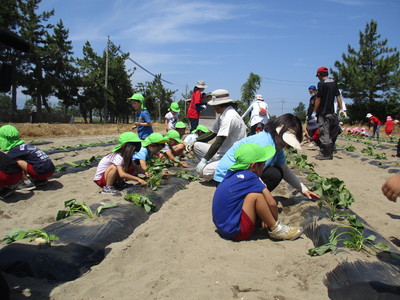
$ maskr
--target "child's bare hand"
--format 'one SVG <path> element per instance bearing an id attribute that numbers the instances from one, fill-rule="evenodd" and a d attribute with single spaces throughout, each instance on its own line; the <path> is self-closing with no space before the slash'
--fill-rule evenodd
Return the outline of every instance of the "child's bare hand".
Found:
<path id="1" fill-rule="evenodd" d="M 138 182 L 141 186 L 147 186 L 147 182 L 141 179 L 139 179 Z"/>
<path id="2" fill-rule="evenodd" d="M 150 174 L 147 172 L 145 172 L 145 176 L 146 178 L 150 178 Z"/>
<path id="3" fill-rule="evenodd" d="M 185 162 L 183 161 L 180 161 L 180 165 L 185 168 L 189 167 L 187 166 L 189 165 Z"/>
<path id="4" fill-rule="evenodd" d="M 168 171 L 164 170 L 166 171 L 163 171 L 162 176 L 164 179 L 169 177 L 169 175 Z"/>

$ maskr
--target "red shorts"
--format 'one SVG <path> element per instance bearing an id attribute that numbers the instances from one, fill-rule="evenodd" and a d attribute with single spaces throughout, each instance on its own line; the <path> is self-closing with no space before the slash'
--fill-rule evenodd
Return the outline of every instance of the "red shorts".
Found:
<path id="1" fill-rule="evenodd" d="M 20 173 L 8 174 L 0 170 L 0 186 L 11 186 L 17 184 L 22 178 L 22 170 Z"/>
<path id="2" fill-rule="evenodd" d="M 40 180 L 44 180 L 50 177 L 54 172 L 55 171 L 50 172 L 46 174 L 40 174 L 36 173 L 36 172 L 31 164 L 27 163 L 28 174 L 29 174 L 32 179 Z"/>
<path id="3" fill-rule="evenodd" d="M 106 186 L 105 173 L 103 173 L 102 177 L 98 180 L 94 180 L 94 181 L 98 186 L 102 188 Z"/>
<path id="4" fill-rule="evenodd" d="M 247 214 L 242 210 L 240 221 L 240 228 L 241 230 L 240 233 L 232 240 L 237 241 L 248 240 L 254 232 L 255 226 L 253 222 Z"/>

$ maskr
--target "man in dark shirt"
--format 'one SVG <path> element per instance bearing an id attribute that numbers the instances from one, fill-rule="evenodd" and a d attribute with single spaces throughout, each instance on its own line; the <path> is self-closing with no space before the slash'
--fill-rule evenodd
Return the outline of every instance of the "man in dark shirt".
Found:
<path id="1" fill-rule="evenodd" d="M 308 89 L 311 97 L 310 97 L 308 110 L 307 111 L 307 120 L 311 120 L 312 119 L 311 116 L 314 110 L 314 106 L 317 92 L 317 88 L 313 85 L 311 85 Z"/>
<path id="2" fill-rule="evenodd" d="M 318 84 L 318 91 L 316 97 L 312 118 L 317 117 L 319 127 L 320 139 L 322 146 L 321 154 L 316 157 L 317 159 L 324 160 L 329 160 L 333 159 L 334 143 L 332 139 L 332 133 L 334 128 L 338 123 L 338 119 L 334 109 L 334 102 L 336 97 L 340 111 L 342 111 L 342 100 L 336 83 L 333 79 L 328 77 L 328 67 L 318 67 L 316 76 L 320 80 Z"/>

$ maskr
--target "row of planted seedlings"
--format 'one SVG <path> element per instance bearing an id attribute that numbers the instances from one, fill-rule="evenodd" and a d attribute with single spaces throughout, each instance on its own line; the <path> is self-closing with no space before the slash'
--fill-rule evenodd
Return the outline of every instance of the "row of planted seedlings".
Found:
<path id="1" fill-rule="evenodd" d="M 168 172 L 169 167 L 179 167 L 179 159 L 173 162 L 168 162 L 157 157 L 154 157 L 147 161 L 149 177 L 147 181 L 149 187 L 152 191 L 156 191 L 161 184 L 163 180 L 167 180 L 170 175 Z M 90 218 L 100 217 L 100 214 L 106 209 L 117 207 L 117 204 L 101 204 L 94 213 L 91 208 L 83 202 L 79 202 L 75 199 L 71 199 L 64 202 L 64 205 L 67 210 L 59 210 L 56 217 L 56 222 L 73 215 L 78 214 Z M 26 239 L 30 241 L 36 240 L 49 246 L 55 241 L 59 239 L 56 235 L 47 233 L 47 232 L 41 229 L 36 229 L 26 230 L 19 228 L 14 228 L 3 239 L 3 244 L 9 244 L 16 241 Z M 128 193 L 124 196 L 124 200 L 131 202 L 137 206 L 143 207 L 147 214 L 157 211 L 157 208 L 148 195 L 137 193 Z M 94 156 L 89 159 L 87 159 L 80 163 L 73 163 L 69 162 L 62 165 L 56 166 L 56 172 L 66 172 L 66 164 L 75 167 L 85 167 L 89 166 L 94 162 L 98 161 L 103 157 Z M 191 174 L 187 171 L 177 170 L 174 174 L 175 177 L 191 181 L 199 180 L 199 177 Z"/>
<path id="2" fill-rule="evenodd" d="M 382 251 L 388 251 L 389 247 L 383 242 L 376 243 L 376 236 L 371 234 L 365 237 L 364 226 L 356 214 L 353 213 L 348 209 L 355 200 L 352 194 L 346 187 L 343 181 L 335 177 L 329 178 L 321 176 L 314 170 L 314 166 L 307 161 L 307 156 L 303 154 L 299 154 L 296 149 L 285 150 L 288 164 L 293 164 L 301 171 L 307 173 L 306 179 L 311 183 L 310 190 L 315 191 L 321 198 L 317 202 L 318 209 L 325 212 L 325 215 L 333 222 L 340 223 L 335 228 L 331 229 L 327 243 L 320 245 L 308 250 L 309 256 L 319 256 L 331 251 L 335 251 L 340 245 L 358 251 L 362 250 L 375 255 Z"/>
<path id="3" fill-rule="evenodd" d="M 378 144 L 376 145 L 371 145 L 361 149 L 360 152 L 368 156 L 370 156 L 374 159 L 380 161 L 378 162 L 372 163 L 374 164 L 381 168 L 386 168 L 390 166 L 400 166 L 400 163 L 396 161 L 388 161 L 387 155 L 386 152 L 379 152 L 381 153 L 376 152 L 377 147 L 378 149 Z M 343 146 L 343 149 L 347 151 L 348 152 L 355 152 L 357 149 L 354 145 L 351 144 Z"/>

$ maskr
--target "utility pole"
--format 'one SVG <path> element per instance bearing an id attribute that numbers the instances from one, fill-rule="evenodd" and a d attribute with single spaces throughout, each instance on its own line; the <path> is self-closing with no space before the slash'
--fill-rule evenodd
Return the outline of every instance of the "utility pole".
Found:
<path id="1" fill-rule="evenodd" d="M 285 102 L 283 97 L 281 100 L 282 107 L 281 105 L 281 115 L 283 115 L 283 106 Z"/>
<path id="2" fill-rule="evenodd" d="M 109 43 L 109 36 L 107 36 L 106 51 L 106 55 L 105 72 L 105 92 L 104 96 L 105 100 L 104 107 L 104 118 L 103 122 L 106 123 L 107 119 L 107 113 L 108 115 L 107 108 L 107 96 L 108 78 L 108 61 Z"/>

